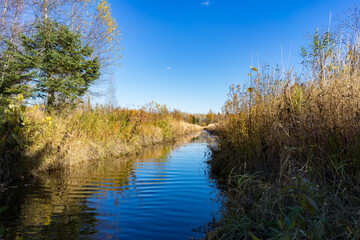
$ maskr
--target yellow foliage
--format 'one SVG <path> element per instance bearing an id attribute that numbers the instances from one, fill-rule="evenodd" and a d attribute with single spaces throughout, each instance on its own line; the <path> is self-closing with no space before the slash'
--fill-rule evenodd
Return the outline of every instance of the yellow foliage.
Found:
<path id="1" fill-rule="evenodd" d="M 253 67 L 250 65 L 250 67 L 252 70 L 257 72 L 259 70 L 257 68 Z"/>
<path id="2" fill-rule="evenodd" d="M 102 107 L 93 109 L 86 106 L 61 114 L 46 115 L 44 111 L 37 105 L 29 109 L 25 114 L 29 120 L 25 137 L 29 143 L 26 154 L 29 158 L 36 155 L 38 151 L 45 151 L 44 155 L 44 159 L 38 159 L 41 163 L 38 169 L 33 169 L 34 172 L 60 167 L 67 167 L 78 163 L 100 158 L 105 157 L 118 157 L 124 154 L 135 153 L 145 146 L 160 142 L 173 140 L 175 136 L 195 131 L 202 130 L 200 126 L 186 123 L 180 120 L 175 120 L 165 106 L 153 102 L 153 103 L 142 109 L 125 109 L 119 108 L 111 110 Z"/>

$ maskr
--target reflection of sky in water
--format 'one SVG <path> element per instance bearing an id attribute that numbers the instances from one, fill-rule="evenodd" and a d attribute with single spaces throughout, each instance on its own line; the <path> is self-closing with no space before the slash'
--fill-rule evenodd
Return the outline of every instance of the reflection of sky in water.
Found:
<path id="1" fill-rule="evenodd" d="M 207 166 L 203 164 L 204 158 L 204 150 L 206 146 L 203 144 L 189 144 L 171 153 L 171 160 L 166 162 L 134 162 L 133 172 L 136 178 L 131 180 L 126 193 L 108 192 L 105 198 L 98 199 L 94 198 L 89 199 L 90 202 L 89 207 L 95 207 L 100 214 L 97 218 L 101 221 L 97 226 L 99 238 L 104 237 L 108 234 L 113 234 L 116 232 L 122 237 L 130 239 L 147 239 L 151 238 L 158 239 L 162 237 L 166 239 L 186 239 L 187 237 L 200 236 L 190 230 L 209 222 L 212 218 L 213 208 L 211 199 L 216 197 L 213 188 L 204 172 Z"/>
<path id="2" fill-rule="evenodd" d="M 200 237 L 204 235 L 191 230 L 207 224 L 219 207 L 217 202 L 212 200 L 216 198 L 218 193 L 214 184 L 205 173 L 207 167 L 204 155 L 209 138 L 205 133 L 193 140 L 189 139 L 183 140 L 190 143 L 174 149 L 174 145 L 151 148 L 132 162 L 122 163 L 114 161 L 105 162 L 101 167 L 95 168 L 79 177 L 79 173 L 61 180 L 46 180 L 42 187 L 44 191 L 38 192 L 34 189 L 28 188 L 26 193 L 18 193 L 27 196 L 23 201 L 29 203 L 18 206 L 21 210 L 18 216 L 15 220 L 14 229 L 10 228 L 13 233 L 23 231 L 32 236 L 44 236 L 52 238 L 63 236 L 78 238 L 83 237 L 98 239 L 185 239 L 189 237 Z M 44 208 L 48 213 L 43 215 L 38 212 Z M 66 231 L 66 227 L 69 223 L 76 224 Z M 57 197 L 60 193 L 61 197 Z"/>

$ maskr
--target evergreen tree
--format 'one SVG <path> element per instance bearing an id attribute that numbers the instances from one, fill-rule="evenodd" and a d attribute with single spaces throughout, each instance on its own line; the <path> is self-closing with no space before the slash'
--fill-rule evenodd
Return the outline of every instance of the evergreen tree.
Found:
<path id="1" fill-rule="evenodd" d="M 66 104 L 70 104 L 74 103 L 76 99 L 84 94 L 92 83 L 99 77 L 100 64 L 97 58 L 92 58 L 92 48 L 88 46 L 83 46 L 79 34 L 70 31 L 68 27 L 52 21 L 48 20 L 36 26 L 37 31 L 32 37 L 21 36 L 22 47 L 22 51 L 18 50 L 7 51 L 14 64 L 14 75 L 13 79 L 26 79 L 30 78 L 34 94 L 38 97 L 45 99 L 48 107 L 57 109 Z"/>
<path id="2" fill-rule="evenodd" d="M 27 58 L 22 55 L 10 41 L 3 40 L 7 43 L 7 49 L 1 54 L 0 59 L 0 106 L 8 105 L 8 101 L 12 95 L 21 94 L 25 96 L 31 96 L 31 89 L 29 85 L 30 81 L 34 75 L 31 70 L 34 66 L 34 63 Z"/>

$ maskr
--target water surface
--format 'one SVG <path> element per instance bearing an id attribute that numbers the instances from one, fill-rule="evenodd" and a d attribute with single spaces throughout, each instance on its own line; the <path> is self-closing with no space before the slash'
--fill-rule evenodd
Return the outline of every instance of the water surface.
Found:
<path id="1" fill-rule="evenodd" d="M 6 205 L 7 209 L 0 214 L 0 226 L 5 227 L 4 239 L 154 239 L 197 239 L 203 237 L 209 224 L 217 214 L 220 204 L 218 200 L 219 196 L 215 181 L 210 179 L 207 174 L 206 153 L 208 144 L 214 139 L 204 131 L 179 140 L 176 144 L 158 146 L 146 149 L 139 157 L 125 161 L 117 159 L 104 160 L 92 165 L 82 166 L 72 172 L 54 174 L 41 177 L 37 182 L 8 187 L 1 195 L 0 206 Z"/>

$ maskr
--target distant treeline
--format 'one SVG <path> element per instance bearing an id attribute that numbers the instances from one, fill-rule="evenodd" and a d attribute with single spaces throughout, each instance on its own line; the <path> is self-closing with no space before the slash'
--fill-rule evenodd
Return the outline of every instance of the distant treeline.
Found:
<path id="1" fill-rule="evenodd" d="M 213 123 L 218 123 L 224 120 L 224 114 L 220 113 L 215 113 L 211 110 L 206 114 L 198 114 L 200 113 L 193 114 L 180 111 L 176 109 L 172 111 L 172 114 L 175 119 L 182 120 L 189 123 L 196 124 L 202 126 L 206 126 Z"/>

